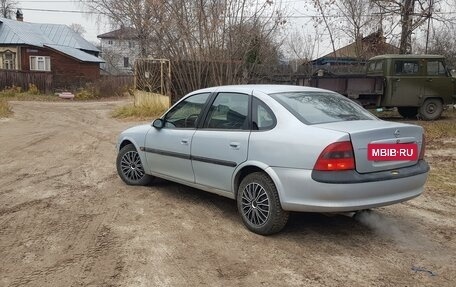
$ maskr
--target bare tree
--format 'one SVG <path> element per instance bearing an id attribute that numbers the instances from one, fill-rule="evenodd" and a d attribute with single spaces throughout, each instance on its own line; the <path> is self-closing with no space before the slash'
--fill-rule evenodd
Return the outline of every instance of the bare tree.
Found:
<path id="1" fill-rule="evenodd" d="M 372 0 L 381 10 L 383 15 L 388 16 L 393 16 L 395 19 L 400 18 L 394 22 L 400 23 L 400 53 L 405 54 L 412 53 L 412 35 L 414 31 L 432 19 L 444 23 L 455 23 L 455 17 L 450 13 L 444 13 L 455 6 L 456 2 L 452 0 L 377 0 Z"/>
<path id="2" fill-rule="evenodd" d="M 81 24 L 77 23 L 73 23 L 69 25 L 69 28 L 73 30 L 75 32 L 81 36 L 86 33 L 86 30 L 85 29 Z"/>
<path id="3" fill-rule="evenodd" d="M 188 91 L 205 85 L 228 84 L 233 83 L 239 80 L 239 74 L 244 74 L 244 81 L 249 81 L 249 76 L 254 66 L 263 63 L 276 61 L 279 56 L 278 42 L 276 39 L 278 28 L 284 23 L 277 5 L 268 0 L 200 0 L 196 1 L 178 0 L 92 0 L 83 2 L 91 9 L 104 14 L 114 23 L 135 28 L 143 56 L 172 59 L 174 64 L 173 73 L 178 84 L 182 86 L 179 90 Z"/>
<path id="4" fill-rule="evenodd" d="M 291 57 L 290 63 L 294 71 L 302 73 L 309 75 L 312 73 L 312 68 L 310 64 L 311 60 L 317 56 L 319 48 L 320 34 L 318 30 L 313 34 L 308 34 L 302 29 L 294 29 L 288 36 L 285 43 L 286 52 Z"/>
<path id="5" fill-rule="evenodd" d="M 456 69 L 456 53 L 455 49 L 456 45 L 456 25 L 443 25 L 441 24 L 436 27 L 431 27 L 432 32 L 429 41 L 427 49 L 426 48 L 426 43 L 419 43 L 416 48 L 419 53 L 424 53 L 426 52 L 432 54 L 436 54 L 445 56 L 447 66 L 453 69 Z"/>
<path id="6" fill-rule="evenodd" d="M 343 20 L 340 27 L 342 32 L 348 36 L 351 40 L 355 42 L 355 52 L 358 58 L 363 58 L 363 54 L 362 39 L 364 34 L 377 30 L 383 31 L 383 30 L 376 18 L 372 13 L 373 4 L 369 1 L 361 0 L 338 0 L 335 4 Z"/>
<path id="7" fill-rule="evenodd" d="M 328 15 L 334 6 L 335 2 L 335 0 L 326 1 L 318 0 L 312 0 L 312 2 L 314 6 L 320 14 L 322 18 L 316 18 L 318 24 L 319 23 L 323 22 L 328 32 L 333 52 L 333 57 L 337 57 L 336 52 L 334 35 L 334 28 L 330 21 L 330 17 L 328 17 Z"/>
<path id="8" fill-rule="evenodd" d="M 1 17 L 5 18 L 9 18 L 11 19 L 15 13 L 17 8 L 18 2 L 17 2 L 13 0 L 0 0 L 0 9 Z"/>

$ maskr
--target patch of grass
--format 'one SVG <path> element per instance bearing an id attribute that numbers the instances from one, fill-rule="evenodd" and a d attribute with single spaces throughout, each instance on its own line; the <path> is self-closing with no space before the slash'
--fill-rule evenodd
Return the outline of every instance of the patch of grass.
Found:
<path id="1" fill-rule="evenodd" d="M 456 169 L 456 160 L 455 156 L 449 155 L 445 156 L 433 155 L 431 156 L 426 156 L 426 160 L 427 160 L 431 167 L 427 183 L 426 184 L 427 188 L 433 193 L 438 194 L 456 196 L 456 179 L 454 176 L 454 172 Z"/>
<path id="2" fill-rule="evenodd" d="M 74 99 L 79 100 L 91 100 L 96 99 L 100 96 L 92 89 L 86 89 L 88 88 L 80 90 L 76 93 Z"/>
<path id="3" fill-rule="evenodd" d="M 22 91 L 21 87 L 14 86 L 5 88 L 5 89 L 0 91 L 0 100 L 17 101 L 55 101 L 62 100 L 58 97 L 53 95 L 41 94 L 39 90 L 36 85 L 30 84 L 27 91 Z"/>
<path id="4" fill-rule="evenodd" d="M 13 86 L 11 87 L 7 87 L 4 89 L 0 91 L 0 98 L 12 98 L 18 96 L 22 91 L 21 87 Z"/>
<path id="5" fill-rule="evenodd" d="M 0 118 L 4 118 L 9 117 L 13 113 L 11 108 L 9 104 L 6 100 L 0 99 Z"/>
<path id="6" fill-rule="evenodd" d="M 124 106 L 119 107 L 112 112 L 112 117 L 122 119 L 127 119 L 150 120 L 158 117 L 163 114 L 163 113 L 168 107 L 159 103 L 155 104 L 140 105 L 134 106 L 136 105 L 131 104 Z"/>

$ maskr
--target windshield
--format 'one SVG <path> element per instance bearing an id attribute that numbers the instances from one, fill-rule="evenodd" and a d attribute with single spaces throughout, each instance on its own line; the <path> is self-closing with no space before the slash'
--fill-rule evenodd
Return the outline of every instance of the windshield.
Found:
<path id="1" fill-rule="evenodd" d="M 306 124 L 316 124 L 332 122 L 359 120 L 375 120 L 377 118 L 359 105 L 339 94 L 328 92 L 286 92 L 284 93 L 276 93 L 270 95 L 300 120 Z"/>

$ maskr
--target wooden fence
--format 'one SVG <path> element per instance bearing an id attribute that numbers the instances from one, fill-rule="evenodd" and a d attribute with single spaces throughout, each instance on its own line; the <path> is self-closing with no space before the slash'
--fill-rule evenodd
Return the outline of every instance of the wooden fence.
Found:
<path id="1" fill-rule="evenodd" d="M 28 90 L 30 84 L 34 84 L 41 92 L 47 93 L 51 93 L 53 90 L 53 75 L 49 72 L 35 72 L 27 71 L 5 70 L 0 70 L 0 91 L 8 87 L 16 86 L 17 87 L 21 87 L 22 90 Z"/>
<path id="2" fill-rule="evenodd" d="M 55 91 L 64 90 L 76 91 L 78 89 L 87 88 L 87 84 L 91 83 L 91 88 L 97 89 L 97 93 L 103 96 L 113 96 L 121 94 L 125 90 L 133 87 L 134 79 L 133 75 L 113 76 L 108 75 L 102 76 L 98 79 L 93 81 L 89 81 L 85 79 L 81 81 L 74 80 L 74 86 L 70 88 L 59 86 L 57 76 L 55 79 L 53 74 L 49 72 L 21 71 L 11 70 L 4 70 L 0 69 L 0 90 L 13 86 L 20 87 L 22 91 L 26 91 L 29 89 L 29 85 L 33 84 L 43 93 L 49 94 Z"/>

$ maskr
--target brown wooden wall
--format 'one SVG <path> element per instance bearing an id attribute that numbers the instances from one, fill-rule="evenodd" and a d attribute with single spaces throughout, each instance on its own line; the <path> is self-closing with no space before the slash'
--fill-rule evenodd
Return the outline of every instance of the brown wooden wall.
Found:
<path id="1" fill-rule="evenodd" d="M 30 56 L 50 56 L 50 66 L 53 77 L 53 85 L 55 89 L 80 87 L 88 82 L 92 82 L 100 78 L 100 69 L 98 63 L 91 63 L 81 62 L 63 54 L 54 51 L 49 49 L 33 47 L 21 47 L 21 71 L 30 71 Z"/>

